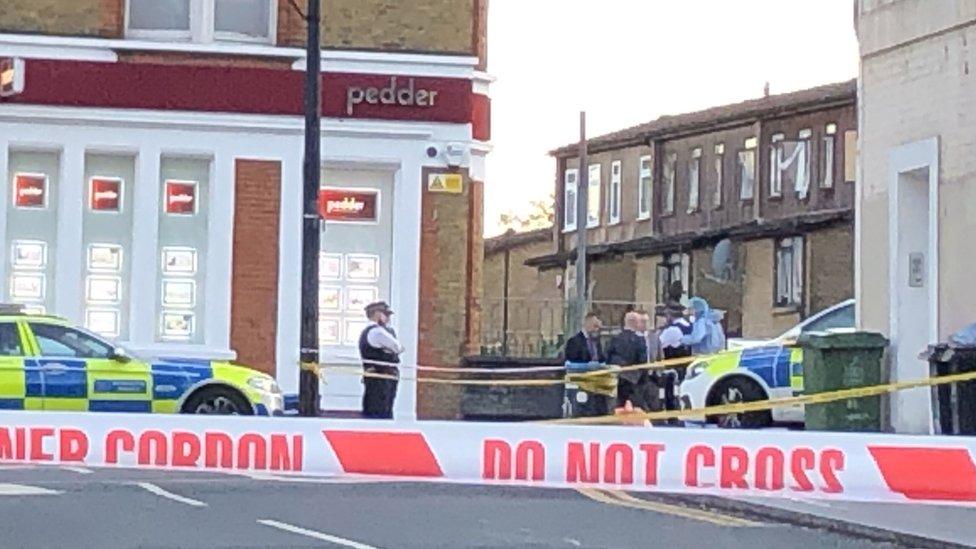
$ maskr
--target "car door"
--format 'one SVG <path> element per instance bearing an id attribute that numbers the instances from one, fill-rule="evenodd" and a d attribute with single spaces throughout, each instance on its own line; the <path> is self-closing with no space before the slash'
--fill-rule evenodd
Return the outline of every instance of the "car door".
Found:
<path id="1" fill-rule="evenodd" d="M 64 325 L 33 322 L 28 324 L 36 353 L 35 361 L 42 375 L 44 410 L 55 410 L 127 412 L 151 412 L 151 379 L 146 363 L 116 357 L 114 345 L 82 330 Z"/>
<path id="2" fill-rule="evenodd" d="M 0 325 L 0 410 L 41 410 L 42 406 L 40 375 L 36 368 L 30 369 L 26 368 L 25 359 L 27 352 L 22 324 L 14 321 L 2 321 Z"/>

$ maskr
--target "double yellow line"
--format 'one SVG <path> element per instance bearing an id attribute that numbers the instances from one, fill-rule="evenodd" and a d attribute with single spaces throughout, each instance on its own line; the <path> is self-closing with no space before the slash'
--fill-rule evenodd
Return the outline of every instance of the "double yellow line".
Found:
<path id="1" fill-rule="evenodd" d="M 591 488 L 580 488 L 576 490 L 584 496 L 600 503 L 622 507 L 665 514 L 726 527 L 759 527 L 763 524 L 736 517 L 703 510 L 641 499 L 619 490 L 611 490 Z"/>

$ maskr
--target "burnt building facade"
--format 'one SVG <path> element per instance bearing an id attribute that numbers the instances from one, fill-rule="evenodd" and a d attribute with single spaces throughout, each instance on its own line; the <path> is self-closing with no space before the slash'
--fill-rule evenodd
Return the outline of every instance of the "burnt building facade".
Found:
<path id="1" fill-rule="evenodd" d="M 855 82 L 849 81 L 660 119 L 589 140 L 587 173 L 579 174 L 577 146 L 567 146 L 551 152 L 557 161 L 555 242 L 551 253 L 531 258 L 527 263 L 542 270 L 563 270 L 567 297 L 573 296 L 578 223 L 587 223 L 590 297 L 595 303 L 628 301 L 647 308 L 663 301 L 666 287 L 680 280 L 687 295 L 699 295 L 724 312 L 728 334 L 765 338 L 778 335 L 805 317 L 853 296 L 853 211 L 857 127 Z M 576 197 L 580 181 L 588 185 L 587 219 L 576 219 Z"/>

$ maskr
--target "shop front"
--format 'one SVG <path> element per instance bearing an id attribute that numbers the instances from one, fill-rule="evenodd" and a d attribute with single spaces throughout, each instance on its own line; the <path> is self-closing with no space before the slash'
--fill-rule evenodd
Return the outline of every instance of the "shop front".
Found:
<path id="1" fill-rule="evenodd" d="M 64 59 L 44 58 L 51 50 L 16 51 L 24 79 L 22 90 L 0 100 L 0 190 L 8 198 L 0 209 L 0 239 L 6 250 L 0 267 L 2 301 L 24 303 L 33 311 L 61 315 L 119 342 L 137 353 L 235 360 L 275 374 L 286 393 L 297 391 L 300 307 L 303 134 L 300 59 L 276 59 L 280 67 L 123 62 L 117 51 L 84 49 Z M 326 56 L 323 89 L 322 186 L 319 206 L 324 219 L 320 265 L 319 328 L 324 363 L 358 365 L 355 343 L 366 321 L 362 306 L 379 298 L 391 303 L 408 364 L 418 362 L 419 343 L 441 327 L 436 319 L 423 317 L 421 299 L 435 300 L 450 293 L 420 286 L 422 256 L 453 239 L 461 240 L 467 257 L 480 251 L 470 232 L 424 230 L 424 214 L 434 200 L 442 222 L 479 211 L 488 135 L 487 80 L 475 70 L 476 58 L 346 53 L 336 60 Z M 358 410 L 362 386 L 357 376 L 335 375 L 322 388 L 324 408 Z M 402 418 L 416 415 L 416 386 L 405 381 L 396 408 Z M 456 313 L 463 318 L 475 290 L 469 262 L 458 261 L 457 279 L 470 281 Z M 457 189 L 443 186 L 445 179 L 459 180 Z"/>

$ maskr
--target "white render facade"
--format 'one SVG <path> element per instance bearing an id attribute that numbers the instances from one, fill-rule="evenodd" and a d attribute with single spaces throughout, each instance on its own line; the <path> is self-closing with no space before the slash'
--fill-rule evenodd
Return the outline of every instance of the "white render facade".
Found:
<path id="1" fill-rule="evenodd" d="M 892 381 L 926 378 L 929 373 L 928 364 L 918 356 L 929 344 L 944 341 L 962 327 L 976 321 L 976 257 L 972 240 L 976 232 L 976 0 L 859 0 L 856 22 L 861 54 L 859 101 L 860 130 L 856 236 L 856 292 L 859 328 L 883 333 L 891 339 L 890 354 Z M 899 392 L 892 399 L 892 424 L 898 432 L 927 433 L 932 431 L 930 392 L 926 389 Z"/>
<path id="2" fill-rule="evenodd" d="M 19 225 L 14 185 L 18 175 L 42 171 L 48 181 L 44 207 L 51 223 L 44 244 L 43 269 L 28 269 L 45 287 L 36 305 L 85 326 L 93 309 L 118 311 L 118 341 L 140 354 L 235 359 L 231 340 L 235 199 L 235 163 L 241 160 L 267 160 L 281 164 L 280 197 L 275 355 L 276 375 L 284 393 L 297 393 L 300 333 L 303 124 L 302 116 L 0 103 L 0 195 L 9 198 L 0 210 L 0 240 L 11 257 Z M 378 296 L 397 310 L 396 325 L 407 350 L 402 361 L 416 365 L 418 342 L 422 191 L 425 187 L 424 170 L 464 170 L 470 180 L 484 181 L 488 143 L 475 137 L 471 123 L 369 119 L 324 118 L 322 133 L 323 188 L 341 178 L 343 187 L 381 186 L 385 214 L 377 223 L 386 242 L 378 252 L 387 282 Z M 204 220 L 190 237 L 196 241 L 194 329 L 191 337 L 168 339 L 161 329 L 161 254 L 167 250 L 162 186 L 178 180 L 194 180 L 200 187 Z M 120 280 L 119 297 L 104 307 L 93 306 L 87 280 L 92 278 L 89 235 L 92 167 L 100 165 L 125 184 L 118 227 L 127 232 L 122 241 L 124 268 L 111 274 Z M 487 95 L 490 78 L 476 69 L 476 57 L 323 51 L 323 71 L 372 77 L 427 78 L 469 82 L 469 94 Z M 169 46 L 139 41 L 0 35 L 0 56 L 25 60 L 28 91 L 33 60 L 116 64 L 119 50 L 149 48 L 164 50 Z M 359 410 L 362 383 L 356 376 L 337 376 L 322 388 L 324 405 L 331 409 Z M 359 365 L 356 349 L 344 332 L 335 345 L 322 345 L 324 363 Z M 286 48 L 250 46 L 239 49 L 251 55 L 296 59 L 291 70 L 304 70 L 303 51 Z M 416 416 L 416 382 L 402 381 L 396 416 L 409 419 Z M 15 300 L 13 278 L 20 264 L 10 257 L 0 265 L 4 299 Z M 194 47 L 178 44 L 170 49 L 183 52 Z"/>

